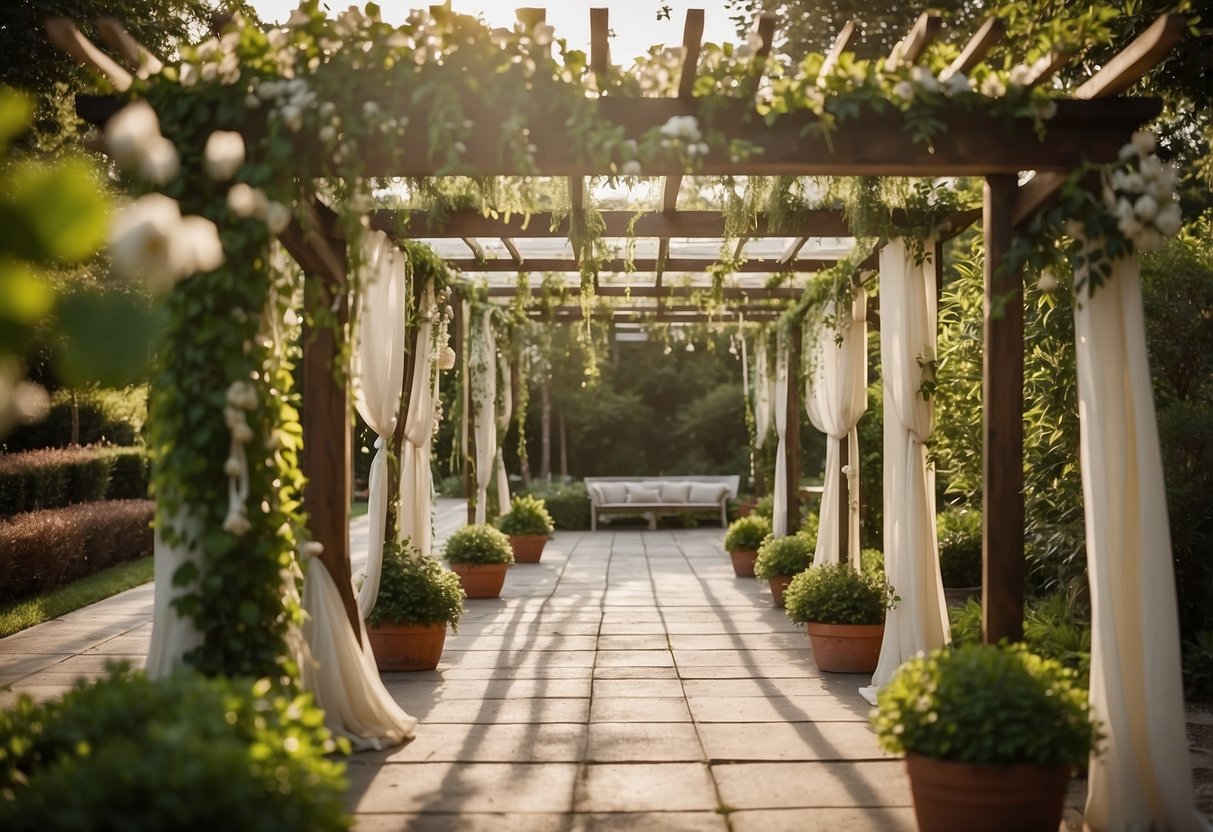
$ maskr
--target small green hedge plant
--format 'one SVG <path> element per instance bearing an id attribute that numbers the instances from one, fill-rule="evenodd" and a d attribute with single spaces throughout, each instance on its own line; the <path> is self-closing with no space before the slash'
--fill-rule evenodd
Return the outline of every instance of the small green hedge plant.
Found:
<path id="1" fill-rule="evenodd" d="M 540 535 L 549 536 L 556 530 L 551 516 L 548 512 L 544 500 L 530 495 L 521 495 L 512 498 L 510 511 L 496 519 L 496 527 L 507 535 L 517 536 Z"/>
<path id="2" fill-rule="evenodd" d="M 346 830 L 351 823 L 345 811 L 345 765 L 325 756 L 348 744 L 333 740 L 309 694 L 292 695 L 271 689 L 270 682 L 205 677 L 188 670 L 157 681 L 119 667 L 112 674 L 94 683 L 80 682 L 60 700 L 39 704 L 23 695 L 0 719 L 0 827 L 11 832 L 88 829 L 97 831 L 215 829 L 255 832 Z"/>
<path id="3" fill-rule="evenodd" d="M 941 575 L 944 587 L 972 587 L 982 584 L 982 517 L 979 511 L 958 507 L 950 507 L 937 516 L 937 525 Z"/>
<path id="4" fill-rule="evenodd" d="M 453 533 L 446 543 L 444 552 L 447 562 L 473 564 L 504 563 L 511 564 L 515 561 L 508 537 L 494 526 L 486 524 L 469 524 L 461 527 Z"/>
<path id="5" fill-rule="evenodd" d="M 1038 657 L 1022 645 L 968 645 L 957 648 L 943 648 L 907 661 L 878 695 L 878 708 L 871 721 L 882 747 L 895 754 L 908 753 L 974 765 L 1009 765 L 1020 764 L 1085 766 L 1101 735 L 1091 719 L 1086 690 L 1076 683 L 1075 672 L 1054 661 Z"/>
<path id="6" fill-rule="evenodd" d="M 769 580 L 776 577 L 791 577 L 805 570 L 811 565 L 815 551 L 814 543 L 803 533 L 777 538 L 769 535 L 758 548 L 754 569 L 756 577 L 762 580 Z"/>
<path id="7" fill-rule="evenodd" d="M 784 594 L 785 611 L 790 620 L 797 624 L 816 623 L 843 625 L 874 625 L 883 623 L 887 610 L 892 608 L 898 600 L 883 573 L 860 573 L 846 564 L 819 565 L 794 577 Z"/>
<path id="8" fill-rule="evenodd" d="M 751 514 L 732 523 L 729 527 L 724 538 L 724 547 L 726 551 L 736 551 L 757 552 L 765 540 L 771 533 L 771 524 L 768 518 L 755 514 Z"/>
<path id="9" fill-rule="evenodd" d="M 590 526 L 590 500 L 584 482 L 562 483 L 546 483 L 537 481 L 532 483 L 527 493 L 543 500 L 557 530 L 588 530 Z"/>
<path id="10" fill-rule="evenodd" d="M 367 619 L 369 625 L 388 624 L 429 625 L 442 623 L 450 624 L 454 632 L 458 632 L 459 622 L 464 612 L 465 592 L 457 575 L 442 566 L 435 558 L 421 555 L 405 540 L 399 545 L 390 547 L 385 551 L 379 591 L 376 602 Z"/>

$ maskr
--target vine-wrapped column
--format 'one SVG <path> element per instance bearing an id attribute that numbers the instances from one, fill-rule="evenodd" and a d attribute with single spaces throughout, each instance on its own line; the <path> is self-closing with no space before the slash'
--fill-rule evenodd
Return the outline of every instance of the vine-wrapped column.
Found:
<path id="1" fill-rule="evenodd" d="M 496 409 L 497 387 L 497 364 L 495 340 L 492 331 L 491 310 L 486 308 L 479 315 L 473 314 L 469 362 L 469 380 L 474 411 L 475 476 L 476 488 L 474 521 L 481 524 L 487 522 L 487 493 L 493 473 L 493 463 L 497 450 L 497 422 Z"/>

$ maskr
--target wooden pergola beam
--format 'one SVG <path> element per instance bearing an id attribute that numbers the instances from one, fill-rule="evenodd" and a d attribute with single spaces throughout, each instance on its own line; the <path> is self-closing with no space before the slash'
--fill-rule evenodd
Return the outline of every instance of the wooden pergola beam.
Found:
<path id="1" fill-rule="evenodd" d="M 662 287 L 663 275 L 669 260 L 670 242 L 669 238 L 664 237 L 659 240 L 655 272 L 655 286 Z"/>
<path id="2" fill-rule="evenodd" d="M 703 272 L 720 262 L 718 258 L 669 258 L 663 262 L 658 258 L 637 258 L 629 262 L 625 257 L 604 259 L 598 267 L 602 274 L 631 272 L 644 273 L 655 273 L 661 265 L 663 273 L 694 272 Z M 732 270 L 737 273 L 754 274 L 797 272 L 818 272 L 835 266 L 839 261 L 820 259 L 800 259 L 785 263 L 763 260 L 747 260 L 736 265 Z M 461 271 L 495 273 L 516 271 L 517 267 L 512 259 L 488 259 L 481 261 L 474 258 L 445 258 L 448 265 Z M 560 272 L 571 273 L 579 271 L 579 262 L 565 258 L 536 258 L 526 261 L 528 272 Z"/>
<path id="3" fill-rule="evenodd" d="M 485 261 L 485 256 L 484 251 L 480 244 L 474 239 L 467 237 L 461 239 L 471 252 L 474 260 L 477 262 Z"/>
<path id="4" fill-rule="evenodd" d="M 683 61 L 677 91 L 677 97 L 684 99 L 690 99 L 697 74 L 698 59 L 700 54 L 702 37 L 704 29 L 705 13 L 703 9 L 688 9 L 685 18 L 682 46 L 683 52 Z"/>
<path id="5" fill-rule="evenodd" d="M 832 73 L 843 53 L 849 49 L 856 33 L 856 23 L 852 20 L 848 20 L 839 32 L 823 62 L 818 74 L 818 84 L 824 83 L 824 79 Z"/>
<path id="6" fill-rule="evenodd" d="M 671 285 L 659 287 L 651 285 L 627 286 L 604 284 L 595 292 L 598 297 L 660 298 L 664 299 L 690 298 L 712 292 L 710 287 Z M 766 300 L 797 300 L 803 295 L 804 289 L 793 287 L 725 287 L 722 291 L 722 299 L 750 302 Z M 516 288 L 495 286 L 487 289 L 488 298 L 513 298 L 516 294 Z M 548 290 L 535 286 L 529 293 L 532 298 L 543 298 Z M 569 293 L 576 293 L 577 287 L 568 286 Z"/>
<path id="7" fill-rule="evenodd" d="M 777 20 L 775 13 L 763 12 L 757 19 L 755 31 L 759 38 L 760 43 L 754 54 L 757 59 L 764 60 L 769 56 L 773 48 L 774 33 Z"/>
<path id="8" fill-rule="evenodd" d="M 50 39 L 59 49 L 75 59 L 84 66 L 93 70 L 107 79 L 118 92 L 126 92 L 133 82 L 133 75 L 96 46 L 80 32 L 72 20 L 61 17 L 47 17 L 44 22 L 44 27 Z"/>
<path id="9" fill-rule="evenodd" d="M 961 53 L 941 75 L 941 80 L 945 80 L 958 73 L 967 74 L 984 59 L 989 52 L 1002 38 L 1005 34 L 1006 26 L 999 18 L 991 17 L 986 20 L 965 46 Z"/>
<path id="10" fill-rule="evenodd" d="M 795 239 L 788 245 L 778 259 L 779 264 L 789 264 L 793 262 L 801 249 L 807 242 L 809 238 L 803 236 Z"/>
<path id="11" fill-rule="evenodd" d="M 938 36 L 942 23 L 942 17 L 924 11 L 920 16 L 911 29 L 895 48 L 886 63 L 886 67 L 892 69 L 903 65 L 916 63 L 930 44 Z"/>
<path id="12" fill-rule="evenodd" d="M 598 78 L 600 94 L 604 90 L 610 67 L 609 32 L 609 7 L 590 8 L 591 59 L 590 64 L 592 70 Z"/>
<path id="13" fill-rule="evenodd" d="M 524 266 L 525 261 L 512 239 L 508 237 L 501 237 L 500 239 L 510 256 L 516 267 L 520 269 Z"/>
<path id="14" fill-rule="evenodd" d="M 163 64 L 159 59 L 135 39 L 115 18 L 102 17 L 97 20 L 98 33 L 103 41 L 118 53 L 138 77 L 145 78 L 162 70 Z"/>
<path id="15" fill-rule="evenodd" d="M 640 322 L 700 323 L 705 322 L 735 322 L 743 319 L 749 321 L 768 321 L 777 319 L 783 314 L 782 310 L 741 314 L 728 310 L 724 310 L 713 313 L 704 311 L 681 313 L 673 313 L 662 310 L 641 311 L 637 310 L 591 310 L 590 315 L 591 319 L 625 323 Z M 546 312 L 540 309 L 528 310 L 528 318 L 554 322 L 578 321 L 585 320 L 585 312 L 579 307 L 563 307 L 557 312 Z"/>
<path id="16" fill-rule="evenodd" d="M 1072 54 L 1068 50 L 1052 49 L 1032 63 L 1028 69 L 1026 77 L 1023 84 L 1025 88 L 1034 88 L 1048 80 L 1068 64 Z"/>

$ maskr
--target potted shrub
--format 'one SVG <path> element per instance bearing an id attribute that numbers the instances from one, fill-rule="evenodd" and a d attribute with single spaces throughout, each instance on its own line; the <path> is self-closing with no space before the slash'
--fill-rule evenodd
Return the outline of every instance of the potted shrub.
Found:
<path id="1" fill-rule="evenodd" d="M 883 572 L 858 572 L 846 564 L 817 566 L 795 576 L 784 593 L 785 611 L 792 622 L 806 624 L 814 659 L 820 670 L 834 672 L 869 673 L 874 671 L 878 662 L 886 612 L 897 600 Z"/>
<path id="2" fill-rule="evenodd" d="M 554 524 L 543 500 L 529 495 L 523 495 L 512 498 L 510 510 L 496 520 L 496 527 L 508 536 L 516 562 L 523 563 L 539 563 L 544 548 L 554 531 Z"/>
<path id="3" fill-rule="evenodd" d="M 367 618 L 369 640 L 380 671 L 406 671 L 435 669 L 440 661 L 448 624 L 456 631 L 464 609 L 464 591 L 458 577 L 432 557 L 422 556 L 406 542 L 385 550 L 379 593 L 374 607 Z"/>
<path id="4" fill-rule="evenodd" d="M 982 549 L 981 512 L 970 509 L 958 507 L 950 507 L 938 515 L 937 523 L 941 576 L 947 602 L 951 605 L 962 605 L 970 598 L 980 598 L 982 578 Z"/>
<path id="5" fill-rule="evenodd" d="M 453 572 L 458 575 L 468 598 L 491 598 L 498 597 L 504 582 L 506 570 L 515 561 L 508 537 L 492 525 L 484 524 L 468 524 L 457 529 L 447 541 L 444 552 Z"/>
<path id="6" fill-rule="evenodd" d="M 771 534 L 771 524 L 769 519 L 757 514 L 752 514 L 732 522 L 725 535 L 723 547 L 730 553 L 735 574 L 740 577 L 754 577 L 754 565 L 757 555 L 757 551 L 767 536 Z"/>
<path id="7" fill-rule="evenodd" d="M 759 547 L 754 565 L 754 573 L 759 579 L 766 580 L 769 584 L 775 606 L 784 607 L 784 592 L 794 576 L 810 567 L 815 553 L 813 543 L 803 532 L 781 538 L 767 537 Z"/>
<path id="8" fill-rule="evenodd" d="M 880 692 L 872 724 L 884 749 L 906 756 L 919 828 L 927 832 L 968 829 L 999 830 L 1058 830 L 1071 769 L 1085 765 L 1100 738 L 1090 715 L 1086 691 L 1077 683 L 1074 671 L 1028 652 L 1024 645 L 1000 646 L 973 644 L 957 648 L 943 648 L 907 661 Z"/>

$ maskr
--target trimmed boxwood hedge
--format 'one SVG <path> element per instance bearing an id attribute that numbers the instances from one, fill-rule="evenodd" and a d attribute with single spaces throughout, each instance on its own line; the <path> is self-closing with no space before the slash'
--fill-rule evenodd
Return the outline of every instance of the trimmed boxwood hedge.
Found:
<path id="1" fill-rule="evenodd" d="M 143 448 L 82 448 L 48 449 L 0 455 L 0 517 L 12 516 L 20 513 L 61 507 L 106 499 L 143 499 L 148 495 L 148 461 Z"/>
<path id="2" fill-rule="evenodd" d="M 15 600 L 62 585 L 112 565 L 146 556 L 152 552 L 152 521 L 155 505 L 149 500 L 122 500 L 87 503 L 58 509 L 24 513 L 9 519 L 0 519 L 0 601 Z"/>

